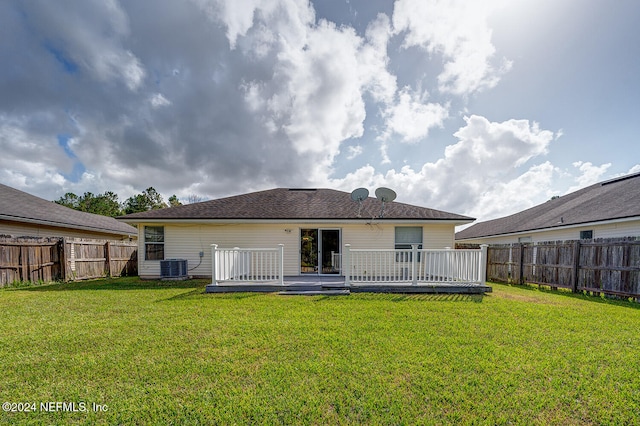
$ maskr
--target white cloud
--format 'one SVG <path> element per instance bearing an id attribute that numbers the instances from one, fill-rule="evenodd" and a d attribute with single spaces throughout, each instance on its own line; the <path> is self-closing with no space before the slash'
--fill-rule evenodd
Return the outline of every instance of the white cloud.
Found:
<path id="1" fill-rule="evenodd" d="M 155 93 L 157 94 L 152 95 L 150 99 L 151 106 L 154 108 L 159 108 L 159 107 L 171 105 L 171 102 L 161 94 L 159 93 Z"/>
<path id="2" fill-rule="evenodd" d="M 394 133 L 400 135 L 403 142 L 416 142 L 427 137 L 430 129 L 436 127 L 442 127 L 444 121 L 448 116 L 448 108 L 437 103 L 425 103 L 424 101 L 427 97 L 427 93 L 412 92 L 409 87 L 404 87 L 398 94 L 398 102 L 394 105 L 389 106 L 384 114 L 386 121 L 387 131 L 383 138 L 387 139 Z"/>
<path id="3" fill-rule="evenodd" d="M 558 169 L 548 161 L 541 164 L 533 166 L 520 175 L 510 180 L 498 181 L 491 184 L 487 191 L 477 198 L 475 203 L 467 213 L 474 217 L 481 217 L 486 220 L 504 216 L 532 207 L 542 201 L 550 199 L 553 195 L 554 179 L 558 174 Z"/>
<path id="4" fill-rule="evenodd" d="M 512 63 L 504 58 L 496 67 L 491 62 L 496 50 L 491 41 L 491 32 L 486 20 L 495 6 L 490 2 L 470 2 L 461 0 L 445 2 L 434 0 L 399 0 L 394 4 L 393 22 L 395 33 L 405 32 L 404 47 L 418 46 L 424 49 L 432 56 L 441 55 L 444 63 L 442 71 L 438 77 L 440 91 L 457 95 L 467 95 L 477 91 L 494 87 L 500 79 L 501 75 L 510 69 Z"/>
<path id="5" fill-rule="evenodd" d="M 396 76 L 389 72 L 387 68 L 389 61 L 387 53 L 387 46 L 392 33 L 391 25 L 388 16 L 380 13 L 367 27 L 365 35 L 366 42 L 361 45 L 357 53 L 358 57 L 358 67 L 363 88 L 367 90 L 372 96 L 375 101 L 387 104 L 393 102 L 397 88 Z"/>
<path id="6" fill-rule="evenodd" d="M 355 146 L 349 146 L 348 148 L 348 152 L 347 159 L 351 160 L 360 155 L 363 153 L 363 147 L 359 145 Z"/>
<path id="7" fill-rule="evenodd" d="M 290 41 L 298 39 L 301 43 L 305 40 L 298 37 L 306 32 L 306 27 L 315 21 L 315 11 L 309 2 L 297 0 L 210 0 L 192 0 L 205 11 L 213 21 L 223 23 L 227 29 L 227 37 L 232 50 L 242 43 L 239 39 L 251 34 L 250 40 L 244 40 L 245 44 L 254 52 L 262 56 L 271 50 L 274 42 L 281 37 Z"/>
<path id="8" fill-rule="evenodd" d="M 30 117 L 13 118 L 0 115 L 0 153 L 0 164 L 6 169 L 12 169 L 15 162 L 21 162 L 26 165 L 33 164 L 35 170 L 44 163 L 49 164 L 48 169 L 70 171 L 73 166 L 73 161 L 59 144 L 55 135 L 51 135 L 35 127 L 38 121 L 52 119 L 48 114 L 41 114 L 35 113 Z M 43 157 L 41 153 L 47 153 Z"/>
<path id="9" fill-rule="evenodd" d="M 501 123 L 489 122 L 486 118 L 478 116 L 465 117 L 466 125 L 453 134 L 461 141 L 448 147 L 445 152 L 446 157 L 464 158 L 468 166 L 491 166 L 491 168 L 509 169 L 520 166 L 532 158 L 548 152 L 548 147 L 554 136 L 553 132 L 546 130 L 541 130 L 536 122 L 531 123 L 527 120 L 509 120 Z"/>
<path id="10" fill-rule="evenodd" d="M 269 111 L 276 117 L 283 117 L 281 127 L 292 142 L 293 146 L 299 154 L 310 153 L 323 153 L 331 158 L 337 154 L 340 142 L 348 138 L 361 136 L 363 132 L 363 122 L 366 114 L 358 71 L 357 52 L 362 40 L 349 28 L 338 28 L 333 24 L 323 20 L 314 30 L 307 33 L 307 46 L 285 45 L 278 56 L 280 62 L 275 66 L 274 82 L 282 84 L 274 87 L 275 92 L 269 101 Z"/>
<path id="11" fill-rule="evenodd" d="M 131 50 L 124 47 L 124 40 L 129 34 L 129 24 L 127 15 L 115 0 L 87 0 L 70 7 L 62 7 L 58 4 L 44 2 L 28 9 L 29 18 L 37 24 L 33 28 L 40 32 L 51 48 L 56 50 L 60 60 L 67 61 L 67 66 L 78 67 L 97 80 L 103 82 L 120 79 L 130 90 L 136 90 L 144 80 L 146 73 L 140 61 Z"/>
<path id="12" fill-rule="evenodd" d="M 343 179 L 330 180 L 332 184 L 341 188 L 361 186 L 372 188 L 383 186 L 399 189 L 399 201 L 415 203 L 447 211 L 472 215 L 484 219 L 514 212 L 531 206 L 532 200 L 547 198 L 551 195 L 552 177 L 556 170 L 549 162 L 531 166 L 522 172 L 517 169 L 535 157 L 546 154 L 549 143 L 553 140 L 553 133 L 525 120 L 510 120 L 503 122 L 490 122 L 484 117 L 472 116 L 465 119 L 466 124 L 455 133 L 458 142 L 445 148 L 443 157 L 434 162 L 425 163 L 418 171 L 406 165 L 399 170 L 392 169 L 382 174 L 369 165 L 349 174 Z"/>
<path id="13" fill-rule="evenodd" d="M 255 7 L 253 25 L 236 30 L 229 38 L 243 49 L 244 54 L 256 61 L 273 61 L 272 73 L 264 78 L 245 81 L 240 85 L 247 107 L 259 116 L 266 132 L 275 138 L 279 137 L 289 141 L 296 154 L 307 158 L 311 167 L 308 171 L 309 180 L 316 183 L 328 174 L 343 141 L 363 136 L 366 114 L 364 97 L 368 92 L 376 102 L 393 102 L 396 86 L 395 77 L 387 71 L 386 45 L 391 33 L 388 16 L 380 15 L 367 27 L 365 39 L 360 36 L 350 27 L 339 27 L 328 21 L 312 22 L 313 13 L 299 14 L 289 13 L 284 21 L 272 6 L 264 10 L 259 4 Z M 292 27 L 297 30 L 279 30 L 283 27 Z M 265 31 L 273 32 L 272 36 L 267 36 Z"/>
<path id="14" fill-rule="evenodd" d="M 589 162 L 576 161 L 572 165 L 579 170 L 580 174 L 574 178 L 576 184 L 568 189 L 565 193 L 566 194 L 573 192 L 577 190 L 596 183 L 602 179 L 606 172 L 611 167 L 611 163 L 608 163 L 596 166 Z"/>

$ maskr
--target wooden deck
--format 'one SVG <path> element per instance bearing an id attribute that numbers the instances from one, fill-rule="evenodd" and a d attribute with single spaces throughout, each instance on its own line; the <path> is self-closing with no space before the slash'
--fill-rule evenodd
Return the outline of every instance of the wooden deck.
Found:
<path id="1" fill-rule="evenodd" d="M 227 282 L 216 285 L 211 284 L 206 287 L 206 293 L 258 292 L 269 293 L 276 293 L 284 295 L 347 295 L 358 292 L 416 294 L 440 294 L 445 293 L 452 294 L 484 294 L 492 291 L 491 286 L 472 283 L 453 283 L 449 282 L 437 283 L 428 283 L 413 285 L 409 283 L 352 283 L 348 288 L 345 284 L 344 277 L 327 275 L 303 275 L 299 276 L 285 276 L 284 281 L 284 286 L 274 282 L 263 282 L 259 283 L 245 282 Z"/>

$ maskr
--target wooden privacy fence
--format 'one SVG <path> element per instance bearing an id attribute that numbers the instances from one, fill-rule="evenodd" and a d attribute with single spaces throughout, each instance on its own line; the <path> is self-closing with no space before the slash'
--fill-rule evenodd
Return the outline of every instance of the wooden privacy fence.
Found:
<path id="1" fill-rule="evenodd" d="M 70 281 L 110 276 L 137 275 L 137 243 L 128 242 L 64 238 L 16 237 L 0 236 L 0 287 L 14 283 L 28 281 L 33 282 Z"/>
<path id="2" fill-rule="evenodd" d="M 64 238 L 64 250 L 65 280 L 75 280 L 97 278 L 110 276 L 137 275 L 137 244 L 133 242 L 94 240 Z"/>
<path id="3" fill-rule="evenodd" d="M 23 237 L 15 238 L 7 236 L 0 236 L 0 287 L 17 282 L 27 281 L 36 282 L 40 281 L 48 282 L 60 279 L 62 274 L 61 261 L 61 240 L 57 238 L 41 238 Z"/>
<path id="4" fill-rule="evenodd" d="M 570 289 L 575 292 L 584 291 L 627 297 L 640 298 L 640 239 L 634 238 L 583 240 L 560 241 L 531 244 L 523 243 L 504 245 L 493 245 L 489 247 L 487 258 L 487 280 L 516 283 L 532 283 Z"/>

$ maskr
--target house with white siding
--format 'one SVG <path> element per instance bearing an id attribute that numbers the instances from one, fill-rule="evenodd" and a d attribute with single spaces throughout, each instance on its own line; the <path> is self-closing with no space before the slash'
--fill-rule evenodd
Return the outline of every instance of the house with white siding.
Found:
<path id="1" fill-rule="evenodd" d="M 127 215 L 119 218 L 122 222 L 137 225 L 139 234 L 139 275 L 143 278 L 157 278 L 161 276 L 161 261 L 168 259 L 187 259 L 189 275 L 197 277 L 212 277 L 214 265 L 212 249 L 225 249 L 244 248 L 280 250 L 282 267 L 286 276 L 321 275 L 342 275 L 342 255 L 345 249 L 355 250 L 420 250 L 453 248 L 455 226 L 471 223 L 474 219 L 466 216 L 398 202 L 383 203 L 372 196 L 355 203 L 349 193 L 328 189 L 298 189 L 278 188 L 175 207 Z M 397 252 L 392 263 L 399 264 Z"/>
<path id="2" fill-rule="evenodd" d="M 629 237 L 640 237 L 640 173 L 635 173 L 598 183 L 563 196 L 552 199 L 544 203 L 512 215 L 475 224 L 457 233 L 455 237 L 457 243 L 488 244 L 534 243 L 551 241 Z"/>
<path id="3" fill-rule="evenodd" d="M 102 239 L 116 241 L 128 241 L 137 237 L 137 229 L 125 223 L 120 222 L 113 218 L 74 210 L 5 185 L 0 184 L 0 235 L 6 235 L 16 237 L 28 236 L 33 237 L 65 237 L 91 239 Z"/>

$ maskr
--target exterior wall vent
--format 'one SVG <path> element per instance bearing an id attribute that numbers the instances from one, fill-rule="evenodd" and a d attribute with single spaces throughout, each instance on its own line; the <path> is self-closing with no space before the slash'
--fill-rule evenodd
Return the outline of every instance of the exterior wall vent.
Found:
<path id="1" fill-rule="evenodd" d="M 166 279 L 186 279 L 188 274 L 188 268 L 187 270 L 188 262 L 186 259 L 169 259 L 165 260 L 160 260 L 160 272 L 161 278 Z"/>

